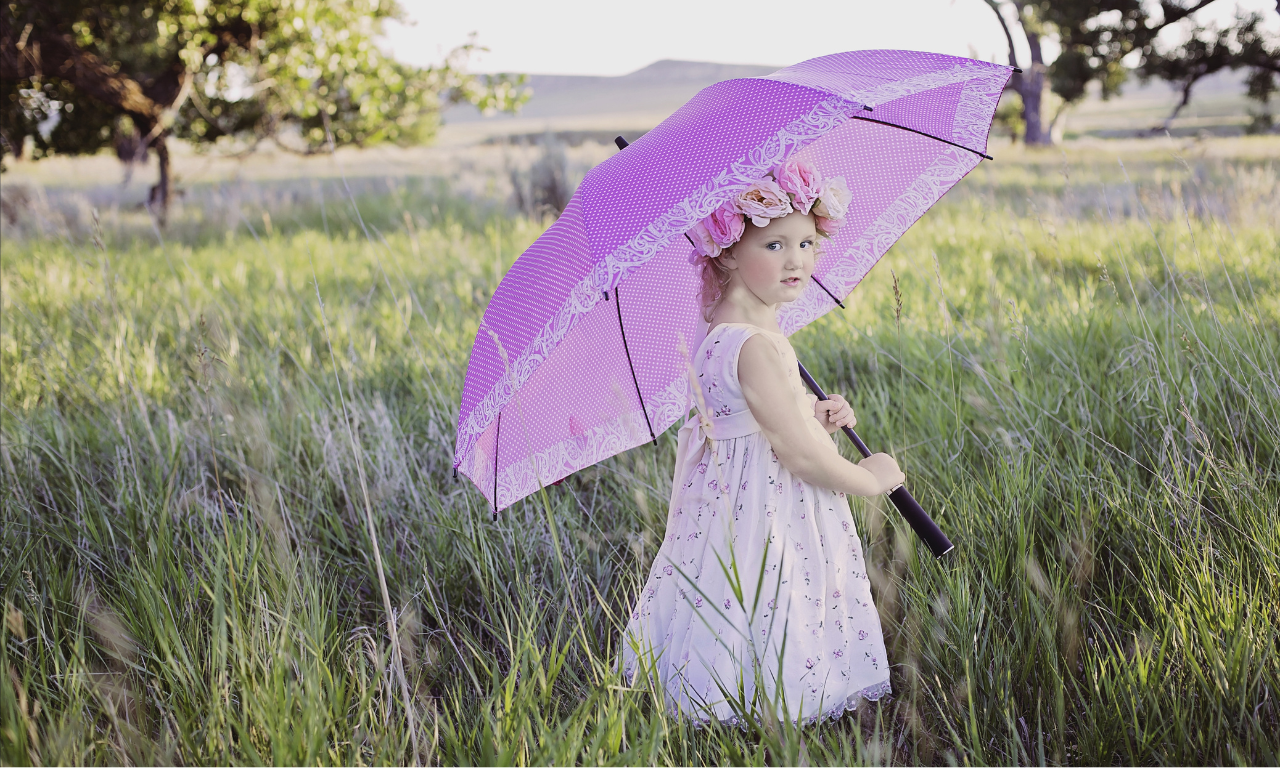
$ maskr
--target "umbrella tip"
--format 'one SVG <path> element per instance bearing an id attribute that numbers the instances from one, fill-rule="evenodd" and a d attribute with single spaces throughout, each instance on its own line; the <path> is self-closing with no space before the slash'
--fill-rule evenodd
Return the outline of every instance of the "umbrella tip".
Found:
<path id="1" fill-rule="evenodd" d="M 864 110 L 869 112 L 873 112 L 874 110 L 874 105 L 872 104 L 864 104 L 863 107 Z"/>
<path id="2" fill-rule="evenodd" d="M 630 143 L 622 136 L 620 135 L 615 137 L 614 141 L 617 146 L 619 150 L 625 149 Z"/>
<path id="3" fill-rule="evenodd" d="M 1012 67 L 1012 72 L 1020 74 L 1024 71 L 1020 68 L 1016 67 Z"/>

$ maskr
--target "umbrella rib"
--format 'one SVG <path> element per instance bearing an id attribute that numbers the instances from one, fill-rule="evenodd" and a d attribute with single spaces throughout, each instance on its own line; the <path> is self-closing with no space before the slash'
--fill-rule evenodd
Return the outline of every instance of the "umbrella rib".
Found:
<path id="1" fill-rule="evenodd" d="M 814 276 L 811 276 L 811 280 L 821 288 L 841 309 L 845 309 L 845 307 L 841 300 L 834 295 L 827 287 Z"/>
<path id="2" fill-rule="evenodd" d="M 949 140 L 915 129 L 885 121 L 854 115 L 852 119 L 870 122 L 918 134 L 971 152 L 989 160 L 993 160 L 993 157 L 977 150 Z"/>
<path id="3" fill-rule="evenodd" d="M 652 442 L 656 443 L 656 439 L 637 379 L 625 334 L 625 330 L 622 319 L 619 288 L 614 286 L 614 298 L 618 316 L 620 333 L 635 388 Z"/>
<path id="4" fill-rule="evenodd" d="M 494 462 L 494 492 L 493 497 L 494 509 L 493 516 L 496 521 L 498 514 L 498 454 L 500 442 L 500 434 L 501 412 L 499 409 L 495 429 Z"/>

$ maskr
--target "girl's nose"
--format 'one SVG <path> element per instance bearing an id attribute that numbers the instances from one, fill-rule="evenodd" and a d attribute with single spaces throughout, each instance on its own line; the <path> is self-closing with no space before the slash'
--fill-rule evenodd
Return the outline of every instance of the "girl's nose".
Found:
<path id="1" fill-rule="evenodd" d="M 793 270 L 801 269 L 804 263 L 803 254 L 800 248 L 796 247 L 791 247 L 786 250 L 787 257 L 784 263 L 784 269 Z"/>

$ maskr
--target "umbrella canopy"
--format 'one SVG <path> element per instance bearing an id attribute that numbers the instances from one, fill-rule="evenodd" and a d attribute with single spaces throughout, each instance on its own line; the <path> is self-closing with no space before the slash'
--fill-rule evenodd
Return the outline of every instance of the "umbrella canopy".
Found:
<path id="1" fill-rule="evenodd" d="M 685 232 L 782 161 L 794 157 L 813 164 L 825 178 L 844 176 L 852 195 L 847 218 L 835 237 L 823 243 L 812 281 L 802 296 L 779 311 L 782 330 L 790 335 L 837 305 L 858 283 L 905 230 L 984 157 L 992 117 L 1012 68 L 963 58 L 907 51 L 858 51 L 815 58 L 764 77 L 722 81 L 703 90 L 661 124 L 589 172 L 556 222 L 515 262 L 494 293 L 479 328 L 469 362 L 459 415 L 454 467 L 480 487 L 496 511 L 578 470 L 652 439 L 689 412 L 688 359 L 706 333 L 697 296 L 700 279 Z"/>

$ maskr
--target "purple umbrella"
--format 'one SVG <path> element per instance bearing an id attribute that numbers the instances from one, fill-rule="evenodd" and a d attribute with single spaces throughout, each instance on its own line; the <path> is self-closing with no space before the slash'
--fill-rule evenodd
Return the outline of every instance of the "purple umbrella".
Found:
<path id="1" fill-rule="evenodd" d="M 689 411 L 688 357 L 706 334 L 697 297 L 699 278 L 685 233 L 713 210 L 791 156 L 813 163 L 825 178 L 844 176 L 852 193 L 848 217 L 836 236 L 826 243 L 807 292 L 779 312 L 782 329 L 790 335 L 833 308 L 847 296 L 905 230 L 984 157 L 991 120 L 1012 68 L 963 58 L 907 51 L 860 51 L 815 58 L 764 77 L 722 81 L 703 90 L 661 124 L 588 173 L 558 220 L 516 261 L 494 293 L 477 333 L 462 394 L 454 466 L 475 483 L 497 511 L 580 469 L 655 438 Z"/>

